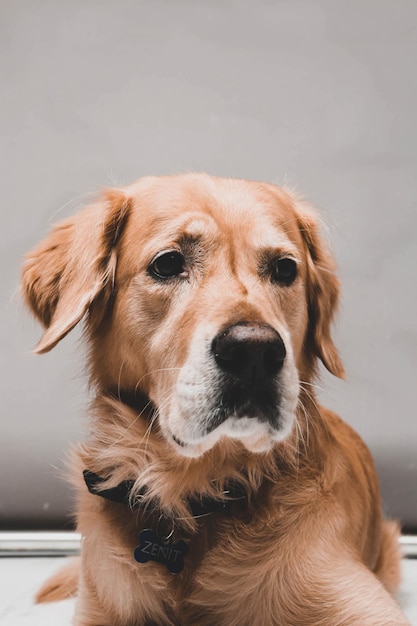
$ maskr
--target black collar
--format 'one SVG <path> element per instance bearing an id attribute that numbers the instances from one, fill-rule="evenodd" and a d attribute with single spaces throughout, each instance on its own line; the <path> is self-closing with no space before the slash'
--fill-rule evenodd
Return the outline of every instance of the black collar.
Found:
<path id="1" fill-rule="evenodd" d="M 146 487 L 137 493 L 137 497 L 132 502 L 130 497 L 134 482 L 133 480 L 127 480 L 122 482 L 114 488 L 106 489 L 100 489 L 100 485 L 106 480 L 89 470 L 84 470 L 83 474 L 85 482 L 90 493 L 100 496 L 113 502 L 124 504 L 133 509 L 139 509 L 143 506 L 141 496 L 146 494 Z M 228 511 L 237 503 L 242 503 L 247 501 L 247 492 L 242 485 L 234 482 L 224 492 L 228 499 L 222 500 L 207 496 L 203 496 L 200 498 L 191 498 L 187 499 L 187 503 L 191 512 L 192 516 L 197 517 L 221 511 Z M 153 510 L 161 510 L 159 506 L 156 504 L 150 507 Z M 150 509 L 148 501 L 145 506 Z"/>

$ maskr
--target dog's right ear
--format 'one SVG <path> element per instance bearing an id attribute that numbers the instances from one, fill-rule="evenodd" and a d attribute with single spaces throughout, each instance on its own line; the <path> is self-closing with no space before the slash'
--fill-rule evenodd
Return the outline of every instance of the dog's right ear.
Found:
<path id="1" fill-rule="evenodd" d="M 111 294 L 115 275 L 117 256 L 117 245 L 127 220 L 130 209 L 130 200 L 123 190 L 108 190 L 103 195 L 102 200 L 84 209 L 74 216 L 63 221 L 54 228 L 40 245 L 27 255 L 22 272 L 22 288 L 26 304 L 47 329 L 34 351 L 41 354 L 49 351 L 83 318 L 98 295 L 104 295 L 104 303 Z"/>
<path id="2" fill-rule="evenodd" d="M 331 325 L 337 308 L 339 297 L 339 283 L 335 270 L 335 263 L 320 235 L 317 220 L 312 210 L 302 202 L 297 208 L 297 222 L 306 247 L 307 284 L 306 285 L 309 322 L 306 340 L 306 347 L 312 356 L 320 359 L 327 369 L 334 375 L 340 378 L 344 378 L 344 368 L 337 349 L 334 344 L 331 334 Z"/>

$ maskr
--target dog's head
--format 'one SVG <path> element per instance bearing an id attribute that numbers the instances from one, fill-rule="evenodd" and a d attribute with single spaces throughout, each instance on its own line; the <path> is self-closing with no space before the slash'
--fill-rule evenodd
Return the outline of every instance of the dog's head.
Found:
<path id="1" fill-rule="evenodd" d="M 27 303 L 47 329 L 36 350 L 44 353 L 56 345 L 84 316 L 91 350 L 90 359 L 93 379 L 101 393 L 143 395 L 156 407 L 156 425 L 180 455 L 198 457 L 224 437 L 240 440 L 251 452 L 267 451 L 290 434 L 297 409 L 300 381 L 310 383 L 319 359 L 335 376 L 343 376 L 343 369 L 329 331 L 338 298 L 338 284 L 332 260 L 319 236 L 314 214 L 286 190 L 267 184 L 192 174 L 181 176 L 143 179 L 126 189 L 106 191 L 100 201 L 58 225 L 40 246 L 27 257 L 23 272 L 23 287 Z"/>

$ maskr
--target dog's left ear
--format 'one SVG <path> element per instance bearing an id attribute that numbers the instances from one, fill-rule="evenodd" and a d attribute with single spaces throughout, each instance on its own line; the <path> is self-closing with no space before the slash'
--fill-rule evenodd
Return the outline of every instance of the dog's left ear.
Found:
<path id="1" fill-rule="evenodd" d="M 22 290 L 27 305 L 46 328 L 45 332 L 34 352 L 41 353 L 49 351 L 82 319 L 99 296 L 103 297 L 103 309 L 112 291 L 116 268 L 116 248 L 128 216 L 130 207 L 130 198 L 121 190 L 108 190 L 103 195 L 102 200 L 82 210 L 77 214 L 59 223 L 49 234 L 26 258 L 22 272 Z"/>
<path id="2" fill-rule="evenodd" d="M 308 349 L 314 357 L 318 357 L 332 374 L 340 378 L 344 378 L 344 368 L 337 349 L 334 344 L 331 335 L 331 325 L 337 308 L 339 297 L 339 282 L 335 272 L 335 264 L 331 255 L 320 235 L 316 217 L 309 207 L 301 206 L 298 211 L 297 219 L 300 231 L 306 245 L 307 273 L 307 293 L 309 320 L 308 330 L 306 339 Z"/>

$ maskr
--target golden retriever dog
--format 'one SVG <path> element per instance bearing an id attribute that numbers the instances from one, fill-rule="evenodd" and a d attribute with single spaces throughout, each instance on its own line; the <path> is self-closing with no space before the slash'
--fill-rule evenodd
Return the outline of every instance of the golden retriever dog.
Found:
<path id="1" fill-rule="evenodd" d="M 315 382 L 320 361 L 336 377 L 343 377 L 343 366 L 331 336 L 331 323 L 337 306 L 339 289 L 334 263 L 320 236 L 315 213 L 291 192 L 271 184 L 197 174 L 144 178 L 127 188 L 106 190 L 97 202 L 57 225 L 41 244 L 28 255 L 23 270 L 23 289 L 28 306 L 46 328 L 36 352 L 47 352 L 84 318 L 93 398 L 90 434 L 74 455 L 73 472 L 77 495 L 77 527 L 82 536 L 82 553 L 44 586 L 37 599 L 48 600 L 77 592 L 74 624 L 81 626 L 395 626 L 408 624 L 393 596 L 399 580 L 398 525 L 383 520 L 378 484 L 370 453 L 357 434 L 337 416 L 317 403 Z"/>

